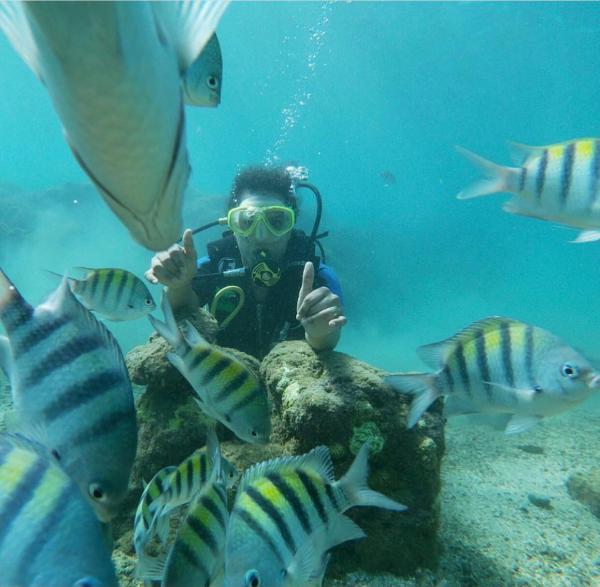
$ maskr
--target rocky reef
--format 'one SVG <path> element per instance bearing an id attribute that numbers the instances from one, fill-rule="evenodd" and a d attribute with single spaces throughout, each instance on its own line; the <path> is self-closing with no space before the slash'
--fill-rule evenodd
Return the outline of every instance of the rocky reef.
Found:
<path id="1" fill-rule="evenodd" d="M 333 351 L 316 353 L 302 340 L 278 344 L 262 362 L 236 351 L 231 351 L 260 375 L 268 391 L 272 408 L 273 431 L 270 444 L 263 446 L 245 444 L 220 424 L 217 430 L 224 456 L 236 465 L 240 472 L 253 463 L 283 455 L 303 454 L 321 443 L 330 448 L 337 479 L 347 470 L 360 446 L 367 440 L 371 446 L 369 483 L 371 487 L 408 506 L 408 511 L 399 513 L 367 508 L 354 508 L 348 514 L 366 531 L 367 539 L 336 547 L 327 574 L 339 576 L 358 569 L 370 572 L 387 572 L 402 576 L 412 575 L 419 568 L 436 568 L 438 554 L 440 467 L 444 448 L 443 419 L 440 411 L 433 408 L 410 432 L 405 425 L 410 399 L 395 392 L 382 382 L 382 372 L 345 354 Z M 126 358 L 133 382 L 146 388 L 138 401 L 139 447 L 126 511 L 115 526 L 116 547 L 126 554 L 132 554 L 131 540 L 133 517 L 144 479 L 148 481 L 158 469 L 181 461 L 205 442 L 207 420 L 196 404 L 190 386 L 165 358 L 169 345 L 160 337 L 152 335 L 148 343 L 131 351 Z M 199 311 L 190 321 L 210 340 L 215 328 L 210 317 Z"/>
<path id="2" fill-rule="evenodd" d="M 596 467 L 586 471 L 580 471 L 572 474 L 567 481 L 567 489 L 571 497 L 588 507 L 591 512 L 598 518 L 600 518 L 600 468 Z"/>

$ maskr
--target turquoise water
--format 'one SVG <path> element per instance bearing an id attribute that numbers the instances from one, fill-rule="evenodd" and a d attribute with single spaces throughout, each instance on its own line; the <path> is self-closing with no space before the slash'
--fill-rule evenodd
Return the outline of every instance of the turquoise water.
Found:
<path id="1" fill-rule="evenodd" d="M 509 215 L 501 211 L 502 195 L 466 202 L 454 196 L 479 175 L 453 148 L 460 144 L 498 163 L 510 163 L 506 140 L 542 145 L 579 137 L 600 135 L 597 73 L 600 69 L 600 6 L 592 3 L 305 3 L 233 2 L 218 28 L 224 57 L 224 89 L 219 109 L 187 109 L 187 141 L 193 170 L 186 222 L 193 227 L 213 220 L 239 166 L 262 161 L 295 162 L 308 167 L 325 200 L 324 228 L 332 233 L 324 244 L 345 288 L 348 321 L 339 349 L 388 370 L 420 368 L 414 348 L 445 337 L 473 321 L 491 314 L 506 315 L 545 327 L 599 359 L 600 331 L 596 305 L 600 244 L 569 245 L 576 232 L 544 222 Z M 68 149 L 48 94 L 4 39 L 0 37 L 0 197 L 9 202 L 11 222 L 23 223 L 23 231 L 0 234 L 0 263 L 30 301 L 37 303 L 56 285 L 43 269 L 61 272 L 72 266 L 121 266 L 142 275 L 152 255 L 133 242 L 92 189 Z M 145 340 L 151 329 L 145 321 L 110 325 L 126 349 Z M 302 209 L 307 225 L 314 209 L 308 196 Z M 385 171 L 393 174 L 396 182 L 386 186 Z M 197 243 L 219 236 L 216 231 Z"/>

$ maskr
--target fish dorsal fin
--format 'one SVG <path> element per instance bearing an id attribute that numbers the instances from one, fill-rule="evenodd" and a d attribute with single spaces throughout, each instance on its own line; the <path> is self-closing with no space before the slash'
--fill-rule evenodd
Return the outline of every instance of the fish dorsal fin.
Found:
<path id="1" fill-rule="evenodd" d="M 435 369 L 441 368 L 446 362 L 458 343 L 465 343 L 481 332 L 486 332 L 497 329 L 503 324 L 523 324 L 520 322 L 512 319 L 499 316 L 493 316 L 476 321 L 448 339 L 420 347 L 417 351 L 418 355 L 426 364 Z"/>
<path id="2" fill-rule="evenodd" d="M 329 449 L 325 446 L 318 446 L 305 455 L 286 457 L 281 457 L 253 465 L 245 471 L 239 485 L 238 496 L 249 485 L 257 479 L 261 478 L 272 472 L 281 472 L 286 470 L 300 470 L 318 475 L 323 478 L 325 483 L 335 483 L 333 466 Z"/>
<path id="3" fill-rule="evenodd" d="M 511 159 L 517 166 L 522 166 L 526 160 L 532 157 L 540 156 L 547 147 L 541 146 L 531 146 L 516 142 L 509 141 L 508 144 Z"/>
<path id="4" fill-rule="evenodd" d="M 0 2 L 0 30 L 2 30 L 15 50 L 21 57 L 37 77 L 41 79 L 39 64 L 39 53 L 22 2 Z"/>
<path id="5" fill-rule="evenodd" d="M 175 49 L 177 56 L 180 71 L 184 72 L 197 58 L 215 31 L 216 27 L 230 0 L 210 0 L 202 2 L 151 3 L 157 27 L 168 39 Z"/>

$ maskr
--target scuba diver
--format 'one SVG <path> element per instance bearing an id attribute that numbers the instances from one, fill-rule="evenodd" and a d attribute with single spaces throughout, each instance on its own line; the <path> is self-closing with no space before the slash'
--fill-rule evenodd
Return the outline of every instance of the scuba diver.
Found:
<path id="1" fill-rule="evenodd" d="M 242 169 L 234 180 L 227 207 L 227 216 L 195 230 L 186 229 L 181 243 L 155 255 L 145 276 L 150 282 L 165 284 L 168 298 L 176 315 L 180 315 L 206 304 L 219 324 L 216 343 L 222 346 L 232 347 L 261 359 L 280 341 L 304 338 L 314 350 L 333 349 L 339 340 L 341 329 L 345 324 L 341 286 L 334 272 L 315 255 L 315 246 L 325 255 L 318 239 L 327 234 L 318 234 L 321 212 L 321 199 L 317 187 L 305 181 L 304 168 L 255 166 Z M 300 188 L 311 189 L 317 200 L 317 213 L 310 237 L 295 227 L 298 211 L 298 201 L 296 191 Z M 220 224 L 227 224 L 228 230 L 221 239 L 207 244 L 207 256 L 197 259 L 192 234 Z"/>

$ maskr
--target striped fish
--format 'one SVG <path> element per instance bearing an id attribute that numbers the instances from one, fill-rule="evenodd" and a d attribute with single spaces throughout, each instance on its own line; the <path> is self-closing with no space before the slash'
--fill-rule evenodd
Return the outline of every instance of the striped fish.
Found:
<path id="1" fill-rule="evenodd" d="M 503 209 L 511 213 L 555 222 L 583 230 L 573 242 L 588 242 L 600 239 L 600 139 L 587 138 L 541 147 L 531 147 L 513 143 L 513 157 L 519 167 L 504 167 L 488 161 L 471 152 L 459 147 L 459 151 L 484 172 L 488 178 L 477 182 L 458 195 L 458 199 L 468 199 L 500 192 L 510 192 L 516 195 L 504 205 Z"/>
<path id="2" fill-rule="evenodd" d="M 343 513 L 353 506 L 371 506 L 398 511 L 405 510 L 404 506 L 370 489 L 367 484 L 368 468 L 368 445 L 364 444 L 343 479 L 335 482 L 330 454 L 327 447 L 320 446 L 301 456 L 280 458 L 260 463 L 246 470 L 240 483 L 226 533 L 225 562 L 225 587 L 254 586 L 285 587 L 305 587 L 309 585 L 320 585 L 328 559 L 327 552 L 336 545 L 365 536 L 362 530 Z"/>
<path id="3" fill-rule="evenodd" d="M 199 398 L 197 402 L 201 409 L 211 418 L 220 422 L 230 429 L 241 439 L 251 443 L 267 443 L 271 429 L 269 404 L 267 394 L 257 377 L 238 359 L 222 350 L 209 344 L 190 323 L 186 321 L 186 335 L 182 334 L 176 323 L 167 297 L 163 294 L 161 306 L 165 317 L 166 324 L 151 316 L 149 318 L 153 326 L 175 350 L 175 354 L 169 352 L 166 357 L 190 384 Z"/>
<path id="4" fill-rule="evenodd" d="M 210 477 L 191 503 L 187 516 L 179 529 L 174 543 L 167 556 L 161 556 L 153 560 L 145 559 L 140 569 L 140 575 L 147 579 L 161 580 L 161 587 L 187 587 L 191 586 L 208 587 L 218 578 L 222 579 L 224 560 L 225 532 L 229 514 L 227 504 L 226 489 L 221 467 L 221 462 L 217 446 L 217 450 L 210 459 L 215 461 Z"/>
<path id="5" fill-rule="evenodd" d="M 177 468 L 173 466 L 168 466 L 158 471 L 151 480 L 145 487 L 140 499 L 136 512 L 134 520 L 134 531 L 133 540 L 134 548 L 139 561 L 146 557 L 145 550 L 146 546 L 152 537 L 152 529 L 154 518 L 151 508 L 154 501 L 161 496 L 170 476 Z M 166 517 L 156 523 L 156 532 L 160 541 L 164 544 L 166 541 L 169 529 L 169 519 Z"/>
<path id="6" fill-rule="evenodd" d="M 84 279 L 67 278 L 73 292 L 87 309 L 97 312 L 107 319 L 117 321 L 133 320 L 145 316 L 154 310 L 156 306 L 151 294 L 145 284 L 131 272 L 121 269 L 98 269 L 80 268 L 87 272 Z"/>
<path id="7" fill-rule="evenodd" d="M 447 340 L 419 348 L 419 355 L 425 363 L 438 370 L 433 373 L 400 373 L 387 376 L 385 381 L 399 391 L 415 395 L 408 418 L 408 426 L 412 428 L 434 400 L 444 395 L 454 399 L 463 406 L 464 412 L 505 413 L 512 416 L 506 428 L 506 433 L 516 433 L 526 430 L 536 424 L 541 418 L 568 410 L 585 399 L 600 387 L 600 375 L 582 355 L 546 330 L 508 318 L 491 317 L 476 322 Z"/>
<path id="8" fill-rule="evenodd" d="M 76 485 L 55 461 L 45 448 L 21 437 L 5 433 L 0 435 L 0 587 L 61 587 L 79 585 L 96 585 L 104 587 L 117 587 L 118 583 L 108 550 L 98 520 Z"/>
<path id="9" fill-rule="evenodd" d="M 127 370 L 118 344 L 105 326 L 80 304 L 71 292 L 66 278 L 46 301 L 35 309 L 26 302 L 0 269 L 0 321 L 6 329 L 8 340 L 0 338 L 0 344 L 6 348 L 0 355 L 9 355 L 9 364 L 5 366 L 9 372 L 15 409 L 13 427 L 28 435 L 33 435 L 49 448 L 92 503 L 101 521 L 110 521 L 126 494 L 137 443 L 137 430 L 134 400 Z"/>
<path id="10" fill-rule="evenodd" d="M 162 493 L 153 502 L 150 508 L 157 518 L 168 515 L 177 508 L 190 502 L 194 497 L 207 482 L 213 470 L 213 456 L 219 449 L 218 441 L 214 429 L 210 427 L 207 439 L 207 446 L 194 452 L 175 468 L 164 485 Z M 220 460 L 223 478 L 227 488 L 232 487 L 237 478 L 237 469 L 222 456 Z"/>

